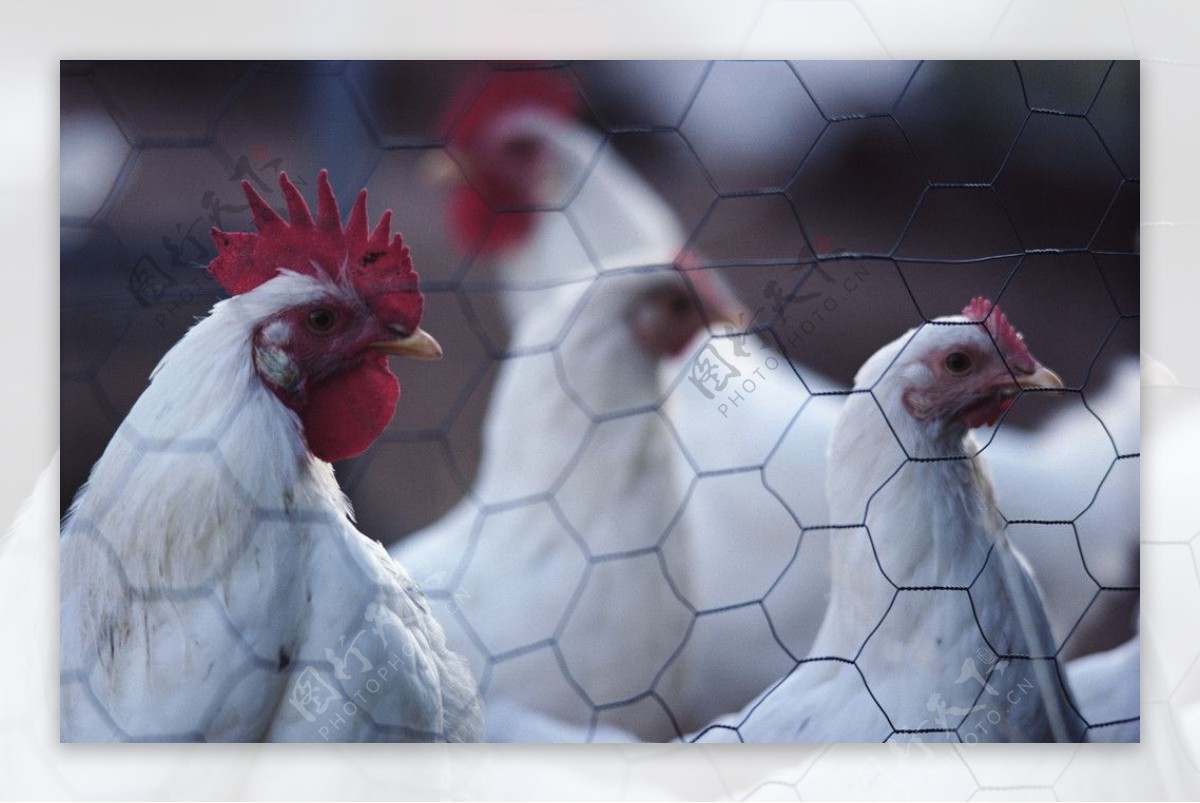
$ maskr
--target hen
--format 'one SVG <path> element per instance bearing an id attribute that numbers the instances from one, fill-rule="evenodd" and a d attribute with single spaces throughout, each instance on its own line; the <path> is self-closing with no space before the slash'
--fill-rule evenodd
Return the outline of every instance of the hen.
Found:
<path id="1" fill-rule="evenodd" d="M 832 598 L 809 659 L 738 714 L 718 721 L 692 738 L 702 741 L 736 739 L 775 742 L 880 741 L 891 738 L 958 741 L 1079 741 L 1084 728 L 1063 687 L 1040 594 L 1024 561 L 1007 538 L 988 474 L 968 429 L 996 422 L 1021 391 L 1062 387 L 1059 378 L 1036 360 L 1000 309 L 977 297 L 960 315 L 940 318 L 909 332 L 877 352 L 861 368 L 831 437 L 827 489 L 833 522 Z"/>
<path id="2" fill-rule="evenodd" d="M 358 195 L 345 229 L 325 171 L 320 172 L 316 220 L 287 175 L 279 175 L 291 222 L 285 222 L 247 183 L 243 183 L 258 233 L 213 232 L 218 254 L 208 270 L 233 297 L 220 302 L 168 352 L 81 489 L 61 530 L 61 736 L 64 741 L 141 740 L 273 741 L 474 740 L 481 732 L 481 709 L 464 662 L 445 648 L 443 632 L 407 572 L 355 528 L 329 462 L 362 453 L 389 423 L 400 392 L 386 355 L 437 359 L 441 347 L 419 327 L 424 302 L 408 248 L 390 233 L 390 210 L 369 233 L 365 191 Z"/>
<path id="3" fill-rule="evenodd" d="M 794 518 L 764 484 L 761 466 L 809 396 L 784 359 L 751 336 L 728 337 L 750 319 L 712 272 L 694 270 L 695 260 L 683 251 L 686 239 L 672 208 L 617 152 L 613 143 L 578 119 L 580 101 L 559 73 L 538 71 L 496 73 L 482 94 L 452 105 L 459 123 L 449 148 L 464 178 L 450 195 L 447 228 L 461 249 L 475 255 L 468 283 L 498 289 L 515 354 L 551 345 L 570 293 L 580 296 L 596 276 L 680 263 L 691 287 L 683 285 L 680 305 L 722 297 L 707 318 L 688 321 L 690 340 L 662 350 L 647 329 L 640 334 L 642 351 L 656 354 L 657 376 L 642 376 L 626 389 L 629 400 L 661 405 L 662 416 L 689 451 L 666 447 L 662 460 L 640 460 L 650 446 L 627 439 L 627 462 L 598 467 L 589 481 L 600 499 L 586 525 L 590 528 L 628 527 L 630 521 L 663 522 L 682 497 L 688 500 L 674 534 L 664 543 L 664 559 L 677 592 L 700 613 L 674 665 L 679 671 L 656 689 L 680 729 L 691 729 L 745 703 L 794 662 L 774 633 L 786 633 L 787 643 L 801 654 L 815 633 L 828 587 L 823 561 L 793 561 L 800 533 Z M 527 463 L 496 478 L 487 498 L 545 490 L 563 461 L 552 456 L 577 446 L 585 429 L 544 419 L 531 422 L 527 403 L 500 404 L 498 393 L 487 417 L 485 450 L 550 464 L 540 485 L 531 481 L 542 469 Z M 626 301 L 582 313 L 595 320 L 598 337 L 573 344 L 571 353 L 559 352 L 571 386 L 545 369 L 537 381 L 539 393 L 594 393 L 597 386 L 628 375 L 627 352 L 611 345 L 628 334 L 621 321 L 637 304 L 638 282 L 622 282 Z M 724 409 L 689 379 L 702 361 L 715 355 L 750 377 L 769 360 L 776 369 L 748 405 Z M 772 467 L 781 476 L 823 476 L 823 447 L 777 454 Z M 617 471 L 634 474 L 622 483 L 658 487 L 663 479 L 650 473 L 668 471 L 679 486 L 669 496 L 636 494 L 622 501 L 610 478 Z M 802 421 L 818 445 L 832 426 L 833 411 L 824 405 L 808 411 Z M 794 513 L 809 523 L 825 522 L 825 502 L 819 486 Z M 623 587 L 645 595 L 638 583 L 665 584 L 662 575 L 630 572 Z M 775 588 L 769 613 L 759 602 L 789 565 L 789 582 Z M 447 542 L 444 557 L 433 563 L 449 573 L 460 557 Z M 679 735 L 659 712 L 660 726 L 642 734 Z M 545 579 L 557 588 L 578 580 L 577 573 Z M 573 567 L 577 549 L 565 539 L 555 549 L 562 549 Z M 718 474 L 693 483 L 697 467 Z M 439 526 L 439 531 L 470 526 L 465 520 Z M 498 444 L 504 438 L 525 442 L 521 449 Z M 504 626 L 517 633 L 524 624 L 515 618 Z M 405 544 L 396 553 L 413 561 Z"/>
<path id="4" fill-rule="evenodd" d="M 662 564 L 662 540 L 690 543 L 676 518 L 683 499 L 672 437 L 655 408 L 658 398 L 657 367 L 662 355 L 682 348 L 703 323 L 682 276 L 672 268 L 606 275 L 586 284 L 560 287 L 523 318 L 512 334 L 511 355 L 501 364 L 484 425 L 481 463 L 471 492 L 441 521 L 392 545 L 391 553 L 411 569 L 433 599 L 452 646 L 470 658 L 490 710 L 513 712 L 505 718 L 489 714 L 488 736 L 492 741 L 532 738 L 519 721 L 521 706 L 578 726 L 581 740 L 590 728 L 616 725 L 647 739 L 670 738 L 676 729 L 650 691 L 673 688 L 683 667 L 669 660 L 685 637 L 691 616 L 675 595 Z M 549 351 L 532 346 L 554 341 Z M 503 699 L 520 705 L 492 706 Z"/>

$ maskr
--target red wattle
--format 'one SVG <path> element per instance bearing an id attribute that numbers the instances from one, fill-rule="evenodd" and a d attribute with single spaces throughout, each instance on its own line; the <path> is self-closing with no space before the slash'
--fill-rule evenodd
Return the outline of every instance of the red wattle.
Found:
<path id="1" fill-rule="evenodd" d="M 513 246 L 520 244 L 533 228 L 534 218 L 532 213 L 510 213 L 494 215 L 488 203 L 473 189 L 464 187 L 454 194 L 449 201 L 449 229 L 456 247 L 465 254 L 477 251 L 484 256 L 493 256 Z"/>
<path id="2" fill-rule="evenodd" d="M 309 450 L 317 457 L 328 462 L 350 458 L 362 454 L 389 424 L 400 396 L 400 386 L 395 376 L 390 372 L 386 356 L 381 353 L 372 353 L 359 365 L 350 371 L 337 375 L 309 388 L 308 403 L 300 413 Z"/>
<path id="3" fill-rule="evenodd" d="M 963 419 L 968 428 L 976 428 L 984 426 L 993 426 L 1006 411 L 1015 403 L 1015 397 L 1005 397 L 994 403 L 989 402 L 975 406 L 964 414 Z"/>

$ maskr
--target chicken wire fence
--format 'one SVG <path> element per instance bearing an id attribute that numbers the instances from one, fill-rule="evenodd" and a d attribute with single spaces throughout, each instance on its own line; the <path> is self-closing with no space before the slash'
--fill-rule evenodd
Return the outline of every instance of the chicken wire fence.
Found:
<path id="1" fill-rule="evenodd" d="M 1137 598 L 1137 409 L 1126 394 L 1138 347 L 1138 71 L 1136 63 L 695 62 L 519 64 L 64 63 L 62 70 L 62 506 L 64 511 L 163 354 L 222 294 L 201 268 L 215 255 L 206 229 L 249 230 L 250 216 L 237 184 L 248 179 L 276 206 L 276 174 L 284 169 L 310 199 L 317 170 L 326 167 L 343 204 L 363 185 L 411 245 L 427 299 L 424 325 L 443 342 L 447 358 L 436 365 L 396 365 L 405 392 L 391 426 L 365 455 L 336 466 L 364 533 L 389 545 L 465 509 L 453 564 L 414 576 L 469 658 L 484 690 L 536 684 L 584 739 L 604 738 L 612 726 L 651 739 L 741 736 L 737 721 L 713 726 L 688 701 L 705 698 L 730 714 L 806 662 L 835 662 L 855 669 L 895 739 L 969 741 L 997 667 L 1040 661 L 990 643 L 984 628 L 953 689 L 932 687 L 926 711 L 895 716 L 859 664 L 898 601 L 920 594 L 971 595 L 971 585 L 904 587 L 875 565 L 893 600 L 854 648 L 837 657 L 807 653 L 828 595 L 827 560 L 839 537 L 872 537 L 869 528 L 804 515 L 825 479 L 786 462 L 786 454 L 820 447 L 805 425 L 831 419 L 864 359 L 905 330 L 958 310 L 975 294 L 999 300 L 1039 357 L 1063 376 L 1066 394 L 1024 394 L 996 428 L 982 433 L 985 459 L 1004 445 L 1071 480 L 1042 492 L 1020 485 L 1020 472 L 996 478 L 1006 534 L 1026 552 L 1045 591 L 1055 642 L 1047 665 L 1120 644 L 1134 633 Z M 732 288 L 745 312 L 729 325 L 704 317 L 711 339 L 666 362 L 646 397 L 598 405 L 587 384 L 606 385 L 605 363 L 579 369 L 562 361 L 580 318 L 616 283 L 671 266 L 651 262 L 613 266 L 605 241 L 582 212 L 594 175 L 624 162 L 663 200 L 685 234 L 678 261 L 692 301 L 710 278 Z M 432 176 L 447 170 L 470 183 L 472 168 L 452 144 L 463 117 L 445 114 L 450 98 L 482 98 L 513 74 L 557 74 L 576 97 L 595 148 L 552 200 L 493 207 L 476 246 L 458 249 L 444 217 L 448 190 Z M 480 493 L 492 399 L 514 363 L 552 365 L 529 395 L 564 418 L 515 440 L 538 446 L 496 474 L 513 478 L 508 494 Z M 543 228 L 555 226 L 585 271 L 531 285 L 507 276 L 481 244 L 501 220 L 524 216 Z M 515 343 L 509 301 L 568 286 L 579 292 L 558 326 L 536 343 Z M 539 548 L 569 555 L 565 576 L 487 575 L 516 563 L 495 553 L 522 549 L 503 532 L 537 526 L 547 533 L 526 560 L 537 569 Z M 691 554 L 680 533 L 728 513 L 727 545 Z M 534 608 L 491 606 L 478 584 L 514 589 L 532 577 L 542 584 L 519 599 Z M 632 587 L 655 587 L 660 605 L 637 612 L 616 603 Z M 770 534 L 739 531 L 738 510 L 752 511 L 782 525 Z M 1136 710 L 1089 717 L 1076 711 L 1092 732 L 1137 720 Z M 243 656 L 247 670 L 300 671 L 269 656 Z M 161 599 L 204 600 L 209 587 L 154 590 Z M 717 562 L 704 585 L 689 584 L 690 559 Z M 351 653 L 334 644 L 324 673 L 344 672 Z M 669 456 L 660 464 L 638 461 L 651 439 Z M 741 674 L 766 678 L 749 696 L 730 679 Z M 754 420 L 770 432 L 759 448 L 742 428 Z M 214 443 L 183 447 L 220 463 Z M 196 738 L 189 734 L 121 734 L 130 739 Z M 806 617 L 786 608 L 810 604 Z"/>

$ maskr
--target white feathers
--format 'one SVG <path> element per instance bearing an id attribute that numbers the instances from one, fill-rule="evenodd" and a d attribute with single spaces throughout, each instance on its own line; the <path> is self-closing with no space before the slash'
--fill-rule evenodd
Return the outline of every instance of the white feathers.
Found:
<path id="1" fill-rule="evenodd" d="M 273 321 L 262 328 L 262 336 L 264 341 L 273 345 L 285 345 L 291 340 L 292 334 L 292 330 L 288 325 L 281 321 Z"/>
<path id="2" fill-rule="evenodd" d="M 708 337 L 698 337 L 682 357 L 661 367 L 628 336 L 629 306 L 679 254 L 685 238 L 669 207 L 596 132 L 543 115 L 520 112 L 498 124 L 510 136 L 534 136 L 547 147 L 558 191 L 538 200 L 563 209 L 539 214 L 529 240 L 471 276 L 506 289 L 501 298 L 512 329 L 509 358 L 502 365 L 485 423 L 482 465 L 470 497 L 438 524 L 395 545 L 393 552 L 431 590 L 454 645 L 471 656 L 499 720 L 489 718 L 489 738 L 531 733 L 586 736 L 597 706 L 605 708 L 596 725 L 622 727 L 648 739 L 670 738 L 750 699 L 792 664 L 784 644 L 802 653 L 815 632 L 828 590 L 823 562 L 810 546 L 794 561 L 800 540 L 794 514 L 813 524 L 825 519 L 820 483 L 802 504 L 780 502 L 758 469 L 787 432 L 812 443 L 774 458 L 771 470 L 785 477 L 799 471 L 823 473 L 823 439 L 833 415 L 828 405 L 814 405 L 797 428 L 790 425 L 809 395 L 781 357 L 754 337 L 712 340 L 711 346 L 746 372 L 772 371 L 772 379 L 748 405 L 726 416 L 685 379 Z M 676 439 L 708 468 L 749 467 L 749 472 L 695 481 L 694 469 Z M 787 576 L 764 606 L 759 604 L 787 568 Z M 525 504 L 490 512 L 479 505 L 510 505 L 520 499 Z M 542 728 L 543 718 L 564 723 L 564 728 Z"/>
<path id="3" fill-rule="evenodd" d="M 481 722 L 470 679 L 458 658 L 445 650 L 440 630 L 408 575 L 349 523 L 350 510 L 329 465 L 308 454 L 298 419 L 264 387 L 251 366 L 250 336 L 259 321 L 284 308 L 339 291 L 323 281 L 288 273 L 245 294 L 221 302 L 169 352 L 92 472 L 62 529 L 62 738 L 67 741 L 127 740 L 468 740 L 478 736 Z M 353 675 L 328 659 L 326 649 L 348 655 L 352 647 L 361 658 Z"/>
<path id="4" fill-rule="evenodd" d="M 947 338 L 963 336 L 963 327 L 926 327 L 892 342 L 869 359 L 859 374 L 855 393 L 847 398 L 830 441 L 828 487 L 831 521 L 838 528 L 831 567 L 832 597 L 809 661 L 737 715 L 726 717 L 694 737 L 704 741 L 728 738 L 735 727 L 742 739 L 758 741 L 878 741 L 898 732 L 931 732 L 930 740 L 942 738 L 995 741 L 1077 740 L 1082 732 L 1049 660 L 1053 645 L 1038 592 L 1020 558 L 1005 539 L 988 480 L 968 454 L 964 431 L 919 425 L 900 402 L 904 389 L 925 378 L 921 356 Z"/>
<path id="5" fill-rule="evenodd" d="M 674 701 L 685 729 L 696 730 L 718 714 L 742 707 L 791 668 L 809 650 L 829 598 L 828 543 L 817 531 L 802 535 L 800 529 L 829 523 L 823 483 L 827 442 L 841 399 L 811 397 L 785 358 L 756 337 L 710 337 L 703 333 L 681 358 L 665 366 L 661 373 L 675 383 L 664 412 L 699 470 L 713 473 L 695 480 L 691 465 L 682 465 L 682 476 L 692 484 L 681 524 L 689 535 L 687 555 L 667 553 L 671 566 L 680 574 L 680 585 L 689 602 L 705 614 L 697 620 L 685 652 L 689 664 L 684 687 Z M 718 359 L 738 372 L 709 397 L 689 380 L 697 360 Z"/>
<path id="6" fill-rule="evenodd" d="M 563 731 L 500 721 L 489 724 L 489 737 L 505 739 L 505 733 L 587 733 L 595 705 L 618 704 L 649 689 L 687 628 L 688 615 L 673 595 L 651 550 L 681 503 L 668 430 L 654 411 L 637 411 L 639 402 L 653 401 L 656 377 L 653 361 L 639 354 L 629 329 L 619 322 L 621 305 L 663 277 L 628 275 L 602 278 L 586 300 L 568 287 L 546 296 L 518 325 L 513 340 L 524 343 L 548 321 L 576 315 L 579 337 L 566 338 L 556 354 L 534 353 L 507 358 L 497 381 L 484 431 L 483 458 L 473 492 L 441 521 L 393 546 L 392 554 L 409 567 L 429 593 L 452 646 L 469 657 L 489 704 L 508 699 L 501 711 L 529 712 L 539 720 L 563 722 Z M 669 719 L 647 715 L 641 706 L 616 706 L 603 724 L 636 732 L 644 740 L 673 736 Z M 563 391 L 557 361 L 587 361 L 586 353 L 596 360 L 578 375 L 592 377 L 592 385 L 575 385 L 576 398 Z M 598 409 L 624 402 L 627 413 L 597 424 L 580 406 L 580 399 Z"/>

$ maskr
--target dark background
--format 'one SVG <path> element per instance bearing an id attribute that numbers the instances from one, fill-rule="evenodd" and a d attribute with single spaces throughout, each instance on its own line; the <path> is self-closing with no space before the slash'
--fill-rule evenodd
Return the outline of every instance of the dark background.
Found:
<path id="1" fill-rule="evenodd" d="M 698 245 L 784 342 L 813 316 L 815 302 L 787 301 L 830 276 L 865 267 L 870 279 L 789 356 L 847 385 L 867 355 L 922 319 L 957 312 L 972 294 L 999 297 L 1040 358 L 1076 388 L 1102 383 L 1113 360 L 1138 350 L 1138 67 L 1136 62 L 612 62 L 542 65 L 422 62 L 407 63 L 63 62 L 61 73 L 61 372 L 62 507 L 63 511 L 166 350 L 224 294 L 202 270 L 214 253 L 207 229 L 247 230 L 251 223 L 237 182 L 248 177 L 272 203 L 279 200 L 276 173 L 286 169 L 311 200 L 316 171 L 327 167 L 343 210 L 363 185 L 371 191 L 372 217 L 389 207 L 413 251 L 427 294 L 426 326 L 444 345 L 448 358 L 432 365 L 393 361 L 405 392 L 389 432 L 364 455 L 337 467 L 366 533 L 387 543 L 441 516 L 469 486 L 478 457 L 479 428 L 501 351 L 493 299 L 461 284 L 471 261 L 451 247 L 441 220 L 445 189 L 430 179 L 427 156 L 451 138 L 443 109 L 451 96 L 483 87 L 497 70 L 530 68 L 566 70 L 586 100 L 589 118 L 671 203 Z M 1016 410 L 1011 425 L 1028 425 L 1036 413 Z"/>

